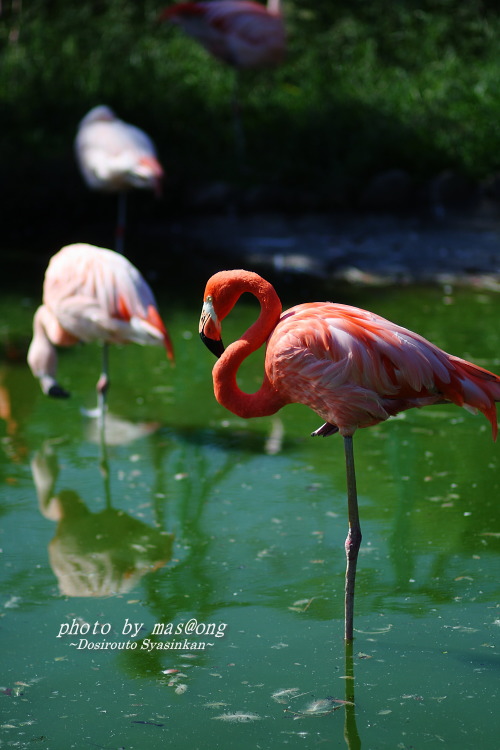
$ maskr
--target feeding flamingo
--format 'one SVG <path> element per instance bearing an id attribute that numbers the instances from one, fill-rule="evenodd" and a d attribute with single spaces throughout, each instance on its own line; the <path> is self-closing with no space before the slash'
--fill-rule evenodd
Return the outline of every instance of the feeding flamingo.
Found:
<path id="1" fill-rule="evenodd" d="M 154 191 L 157 196 L 161 195 L 161 185 L 163 177 L 163 169 L 158 159 L 155 147 L 150 137 L 140 129 L 119 119 L 108 106 L 96 106 L 80 122 L 75 142 L 75 150 L 78 163 L 85 181 L 90 189 L 107 192 L 115 192 L 119 194 L 115 247 L 118 252 L 123 252 L 123 247 L 126 218 L 126 192 L 131 188 L 148 189 Z"/>
<path id="2" fill-rule="evenodd" d="M 57 357 L 55 346 L 70 346 L 79 342 L 103 341 L 103 367 L 97 386 L 100 414 L 104 413 L 105 395 L 109 385 L 107 347 L 109 343 L 137 343 L 143 345 L 164 345 L 169 359 L 173 360 L 173 349 L 170 338 L 162 321 L 151 289 L 138 270 L 123 256 L 113 251 L 81 243 L 65 246 L 52 257 L 46 270 L 43 288 L 43 303 L 35 312 L 33 338 L 28 351 L 28 363 L 34 376 L 39 379 L 42 390 L 46 395 L 65 398 L 70 395 L 56 381 Z"/>
<path id="3" fill-rule="evenodd" d="M 255 273 L 242 270 L 218 272 L 207 281 L 200 323 L 200 333 L 203 341 L 219 359 L 213 370 L 214 393 L 218 402 L 242 418 L 272 415 L 288 403 L 301 403 L 310 407 L 326 422 L 311 434 L 326 436 L 338 432 L 343 436 L 346 462 L 349 529 L 345 545 L 347 560 L 345 600 L 345 637 L 349 642 L 353 637 L 354 590 L 357 558 L 361 540 L 353 450 L 353 435 L 356 429 L 374 425 L 409 408 L 450 402 L 474 411 L 480 410 L 491 423 L 494 440 L 497 435 L 496 401 L 500 401 L 500 378 L 487 370 L 445 352 L 422 337 L 373 313 L 347 305 L 316 302 L 297 305 L 283 313 L 280 300 L 272 285 Z M 260 316 L 241 338 L 224 350 L 221 338 L 221 323 L 245 291 L 252 294 L 261 302 Z M 256 393 L 248 394 L 241 391 L 236 382 L 238 369 L 245 358 L 267 342 L 263 383 Z"/>

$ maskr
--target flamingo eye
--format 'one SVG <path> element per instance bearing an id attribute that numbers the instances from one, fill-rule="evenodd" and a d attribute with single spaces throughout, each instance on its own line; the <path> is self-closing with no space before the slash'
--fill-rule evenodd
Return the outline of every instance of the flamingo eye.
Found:
<path id="1" fill-rule="evenodd" d="M 206 298 L 205 302 L 210 303 L 212 303 L 212 296 L 210 295 Z"/>

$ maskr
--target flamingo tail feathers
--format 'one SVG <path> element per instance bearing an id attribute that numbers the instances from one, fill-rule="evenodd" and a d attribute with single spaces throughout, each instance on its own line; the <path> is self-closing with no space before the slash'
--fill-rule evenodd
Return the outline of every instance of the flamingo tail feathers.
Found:
<path id="1" fill-rule="evenodd" d="M 148 308 L 148 315 L 147 319 L 150 324 L 161 332 L 168 359 L 173 362 L 174 360 L 174 354 L 172 341 L 158 312 L 154 306 L 150 305 Z"/>
<path id="2" fill-rule="evenodd" d="M 483 368 L 456 357 L 450 356 L 455 369 L 455 374 L 447 390 L 446 396 L 455 403 L 473 412 L 481 411 L 492 425 L 492 432 L 493 440 L 497 439 L 498 431 L 496 403 L 500 401 L 500 377 Z"/>

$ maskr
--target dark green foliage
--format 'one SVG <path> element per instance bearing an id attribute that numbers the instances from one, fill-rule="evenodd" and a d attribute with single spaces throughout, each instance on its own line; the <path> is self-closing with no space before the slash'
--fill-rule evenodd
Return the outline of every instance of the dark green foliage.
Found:
<path id="1" fill-rule="evenodd" d="M 450 167 L 477 179 L 499 170 L 500 136 L 499 57 L 500 17 L 495 3 L 476 0 L 372 0 L 284 2 L 290 45 L 286 63 L 276 70 L 248 71 L 239 79 L 239 97 L 247 144 L 247 182 L 294 186 L 349 195 L 380 169 L 406 168 L 418 181 Z M 171 182 L 182 186 L 201 181 L 242 180 L 235 161 L 232 124 L 233 71 L 213 59 L 175 27 L 156 22 L 162 5 L 148 1 L 115 0 L 74 3 L 42 0 L 21 3 L 3 3 L 0 18 L 0 91 L 1 127 L 0 156 L 5 172 L 26 176 L 35 163 L 58 163 L 63 172 L 72 156 L 72 145 L 78 121 L 91 107 L 104 102 L 114 108 L 119 116 L 144 128 L 155 140 Z"/>

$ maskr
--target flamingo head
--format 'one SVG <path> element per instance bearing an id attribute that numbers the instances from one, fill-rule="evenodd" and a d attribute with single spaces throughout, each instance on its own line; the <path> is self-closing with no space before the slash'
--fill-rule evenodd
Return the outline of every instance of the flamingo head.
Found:
<path id="1" fill-rule="evenodd" d="M 223 353 L 225 349 L 221 337 L 221 324 L 215 312 L 211 295 L 208 295 L 205 299 L 202 310 L 199 326 L 199 332 L 202 341 L 215 356 L 220 357 Z"/>

